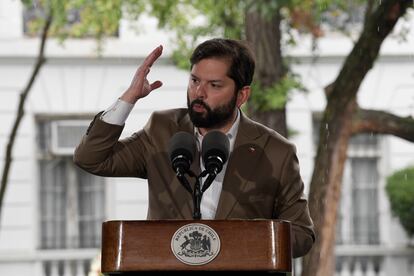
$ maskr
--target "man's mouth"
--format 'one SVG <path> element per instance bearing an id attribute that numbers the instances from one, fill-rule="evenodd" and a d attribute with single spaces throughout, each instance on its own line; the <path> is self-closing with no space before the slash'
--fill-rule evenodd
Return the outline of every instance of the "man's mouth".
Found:
<path id="1" fill-rule="evenodd" d="M 198 103 L 194 104 L 193 104 L 192 108 L 194 112 L 203 112 L 207 109 L 201 104 L 196 104 Z"/>

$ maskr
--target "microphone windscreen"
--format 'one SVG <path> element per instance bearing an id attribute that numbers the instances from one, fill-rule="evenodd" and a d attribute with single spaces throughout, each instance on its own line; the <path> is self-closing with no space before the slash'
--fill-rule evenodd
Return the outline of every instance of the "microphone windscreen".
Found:
<path id="1" fill-rule="evenodd" d="M 223 133 L 219 131 L 214 130 L 207 133 L 203 139 L 202 146 L 202 156 L 203 160 L 205 160 L 209 158 L 207 157 L 213 156 L 217 156 L 221 158 L 223 163 L 223 164 L 227 161 L 229 154 L 230 147 L 230 143 L 228 137 Z"/>
<path id="2" fill-rule="evenodd" d="M 196 142 L 194 136 L 187 132 L 182 131 L 175 133 L 169 142 L 169 156 L 171 161 L 176 157 L 180 155 L 183 155 L 190 163 L 193 161 L 196 151 Z"/>

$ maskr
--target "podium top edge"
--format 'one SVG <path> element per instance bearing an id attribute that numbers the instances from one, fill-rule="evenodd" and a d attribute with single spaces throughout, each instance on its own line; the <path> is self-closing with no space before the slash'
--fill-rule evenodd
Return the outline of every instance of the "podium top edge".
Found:
<path id="1" fill-rule="evenodd" d="M 154 219 L 152 220 L 109 220 L 102 222 L 105 224 L 111 224 L 116 223 L 114 224 L 125 223 L 161 223 L 159 222 L 166 223 L 202 223 L 200 224 L 206 223 L 204 224 L 213 223 L 218 223 L 239 222 L 252 222 L 250 223 L 259 222 L 271 222 L 279 224 L 290 224 L 291 222 L 287 220 L 275 219 L 239 219 L 217 220 L 194 220 L 188 219 L 190 220 L 182 219 L 168 219 L 166 220 Z"/>

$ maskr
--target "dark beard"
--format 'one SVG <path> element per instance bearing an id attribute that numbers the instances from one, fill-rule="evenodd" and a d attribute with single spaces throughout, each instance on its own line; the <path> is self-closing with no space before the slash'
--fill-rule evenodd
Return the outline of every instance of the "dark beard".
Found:
<path id="1" fill-rule="evenodd" d="M 187 93 L 187 105 L 190 118 L 195 127 L 202 128 L 213 129 L 217 129 L 222 127 L 232 120 L 232 116 L 236 107 L 237 96 L 236 93 L 233 97 L 228 103 L 224 104 L 212 109 L 204 102 L 200 99 L 196 99 L 191 102 L 191 104 Z M 202 105 L 207 111 L 204 113 L 195 112 L 192 107 L 196 104 Z"/>

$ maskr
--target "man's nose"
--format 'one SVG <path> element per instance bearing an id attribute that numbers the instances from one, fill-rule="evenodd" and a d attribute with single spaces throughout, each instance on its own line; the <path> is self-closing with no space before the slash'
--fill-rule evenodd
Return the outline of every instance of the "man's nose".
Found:
<path id="1" fill-rule="evenodd" d="M 202 82 L 200 82 L 196 89 L 196 96 L 199 98 L 205 98 L 206 96 L 206 84 Z"/>

